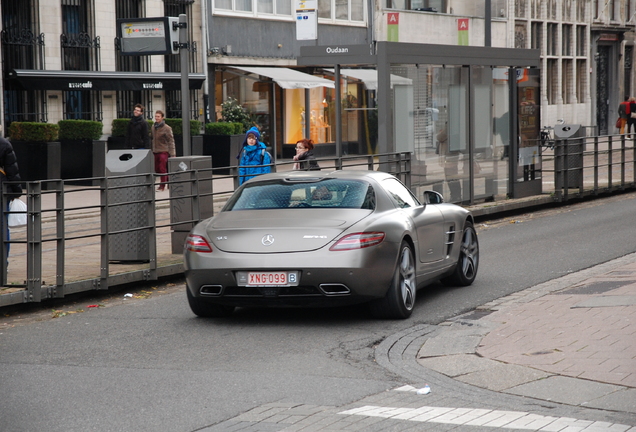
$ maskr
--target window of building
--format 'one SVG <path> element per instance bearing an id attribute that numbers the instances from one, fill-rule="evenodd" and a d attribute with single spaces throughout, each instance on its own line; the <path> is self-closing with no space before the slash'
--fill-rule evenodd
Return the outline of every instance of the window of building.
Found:
<path id="1" fill-rule="evenodd" d="M 530 16 L 533 19 L 540 19 L 541 17 L 541 0 L 531 0 L 530 9 L 531 7 Z"/>
<path id="2" fill-rule="evenodd" d="M 526 49 L 527 39 L 527 32 L 526 28 L 527 28 L 525 23 L 517 23 L 515 26 L 515 48 L 522 49 Z"/>
<path id="3" fill-rule="evenodd" d="M 548 23 L 547 26 L 547 55 L 551 56 L 555 56 L 559 54 L 558 45 L 558 24 L 554 23 Z"/>
<path id="4" fill-rule="evenodd" d="M 563 56 L 572 56 L 572 25 L 567 25 L 563 24 L 562 27 L 562 33 L 561 52 Z"/>
<path id="5" fill-rule="evenodd" d="M 60 39 L 62 54 L 62 66 L 64 70 L 93 71 L 100 70 L 99 57 L 100 42 L 98 37 L 93 38 L 94 24 L 91 0 L 62 0 L 62 32 Z M 101 97 L 99 93 L 88 90 L 75 90 L 73 91 L 65 91 L 63 96 L 64 112 L 64 119 L 73 119 L 96 120 L 101 121 L 102 117 L 101 106 Z"/>
<path id="6" fill-rule="evenodd" d="M 573 70 L 573 64 L 572 60 L 562 60 L 562 75 L 561 86 L 562 92 L 561 92 L 564 105 L 572 103 L 572 99 L 571 84 L 572 84 L 574 71 Z"/>
<path id="7" fill-rule="evenodd" d="M 577 60 L 576 65 L 576 96 L 578 103 L 584 103 L 585 99 L 587 84 L 587 76 L 588 76 L 586 64 L 586 60 Z"/>
<path id="8" fill-rule="evenodd" d="M 526 16 L 527 0 L 515 0 L 514 6 L 515 8 L 515 17 L 520 18 L 525 18 Z M 532 6 L 534 9 L 534 4 Z"/>
<path id="9" fill-rule="evenodd" d="M 387 0 L 387 8 L 394 9 L 410 10 L 414 10 L 436 12 L 445 13 L 447 5 L 446 4 L 446 0 Z"/>
<path id="10" fill-rule="evenodd" d="M 587 2 L 583 0 L 577 0 L 575 8 L 576 6 L 577 15 L 576 17 L 578 22 L 584 22 L 586 21 L 585 16 L 585 7 Z"/>
<path id="11" fill-rule="evenodd" d="M 563 1 L 562 6 L 562 21 L 571 21 L 572 5 L 572 0 L 561 0 Z"/>
<path id="12" fill-rule="evenodd" d="M 557 18 L 557 0 L 548 0 L 547 3 L 547 19 L 556 20 Z"/>
<path id="13" fill-rule="evenodd" d="M 534 49 L 542 50 L 542 46 L 543 34 L 542 35 L 543 27 L 542 22 L 531 22 L 531 48 Z"/>
<path id="14" fill-rule="evenodd" d="M 546 93 L 548 101 L 548 104 L 556 104 L 558 96 L 558 80 L 559 76 L 558 71 L 558 61 L 555 59 L 548 59 L 545 77 L 546 83 Z"/>
<path id="15" fill-rule="evenodd" d="M 259 15 L 277 15 L 291 18 L 292 12 L 292 8 L 294 0 L 214 0 L 214 6 L 216 10 L 221 10 L 239 12 L 243 13 L 247 12 Z M 318 17 L 320 18 L 338 21 L 365 22 L 364 5 L 364 0 L 318 0 Z"/>
<path id="16" fill-rule="evenodd" d="M 13 69 L 44 69 L 44 34 L 39 34 L 37 15 L 37 9 L 34 5 L 32 0 L 24 0 L 17 2 L 13 0 L 1 0 L 1 7 L 2 13 L 1 17 L 2 29 L 1 33 L 2 55 L 2 70 L 4 81 L 4 124 L 6 132 L 11 122 L 18 121 L 46 122 L 45 91 L 25 90 L 13 80 L 7 79 L 7 74 Z"/>
<path id="17" fill-rule="evenodd" d="M 576 56 L 586 56 L 587 54 L 586 29 L 587 30 L 586 26 L 580 25 L 576 27 Z"/>

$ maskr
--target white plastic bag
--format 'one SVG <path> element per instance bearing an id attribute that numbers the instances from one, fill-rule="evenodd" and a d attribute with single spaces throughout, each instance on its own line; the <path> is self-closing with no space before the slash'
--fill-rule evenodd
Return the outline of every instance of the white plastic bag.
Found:
<path id="1" fill-rule="evenodd" d="M 26 215 L 27 208 L 26 204 L 21 200 L 16 198 L 10 202 L 8 218 L 8 227 L 18 227 L 23 226 L 27 224 L 27 213 Z M 22 213 L 15 213 L 17 212 L 24 212 Z"/>

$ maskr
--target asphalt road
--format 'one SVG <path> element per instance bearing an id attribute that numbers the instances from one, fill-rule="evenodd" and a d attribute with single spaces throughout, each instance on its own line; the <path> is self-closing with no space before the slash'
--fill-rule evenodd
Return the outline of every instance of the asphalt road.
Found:
<path id="1" fill-rule="evenodd" d="M 11 314 L 0 319 L 0 431 L 193 431 L 213 425 L 265 403 L 282 402 L 338 406 L 409 383 L 406 377 L 383 368 L 374 361 L 374 348 L 386 338 L 416 325 L 437 323 L 489 301 L 563 275 L 636 251 L 636 194 L 632 193 L 560 208 L 478 223 L 481 252 L 480 272 L 473 287 L 456 289 L 435 285 L 419 293 L 415 314 L 407 321 L 378 321 L 370 319 L 362 307 L 312 310 L 282 310 L 240 309 L 229 319 L 198 319 L 189 311 L 182 283 L 140 288 L 131 299 L 120 292 L 104 297 L 83 298 L 56 304 L 50 309 Z"/>

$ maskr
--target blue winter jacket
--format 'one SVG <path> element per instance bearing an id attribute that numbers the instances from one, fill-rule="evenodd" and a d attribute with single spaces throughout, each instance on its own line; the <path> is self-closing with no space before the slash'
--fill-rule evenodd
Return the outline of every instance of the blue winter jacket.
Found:
<path id="1" fill-rule="evenodd" d="M 242 184 L 246 181 L 258 175 L 271 172 L 271 166 L 257 166 L 260 165 L 268 165 L 272 163 L 271 156 L 267 151 L 265 143 L 259 142 L 256 145 L 250 146 L 246 144 L 241 152 L 239 167 L 239 184 Z"/>

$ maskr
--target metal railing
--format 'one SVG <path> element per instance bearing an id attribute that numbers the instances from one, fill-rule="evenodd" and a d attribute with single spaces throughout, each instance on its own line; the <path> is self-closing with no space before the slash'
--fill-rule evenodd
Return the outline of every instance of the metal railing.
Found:
<path id="1" fill-rule="evenodd" d="M 560 140 L 556 140 L 553 150 L 544 150 L 542 154 L 542 166 L 544 191 L 553 193 L 555 200 L 561 202 L 586 197 L 636 188 L 636 135 L 629 138 L 625 135 L 610 135 Z"/>
<path id="2" fill-rule="evenodd" d="M 8 262 L 8 266 L 0 266 L 0 274 L 3 282 L 0 288 L 0 306 L 41 301 L 90 290 L 106 290 L 110 287 L 138 281 L 149 281 L 183 272 L 182 244 L 189 227 L 219 211 L 238 185 L 238 167 L 231 167 L 228 175 L 216 174 L 220 171 L 228 172 L 226 167 L 183 171 L 169 174 L 168 191 L 163 193 L 155 190 L 157 174 L 137 174 L 85 179 L 34 181 L 26 184 L 27 226 L 11 228 L 9 240 L 7 229 L 2 232 L 3 244 L 11 247 L 8 257 L 6 248 L 0 248 L 1 262 Z M 410 153 L 392 153 L 372 156 L 347 156 L 339 158 L 318 158 L 322 169 L 360 169 L 381 170 L 394 174 L 408 185 L 410 181 Z M 139 245 L 148 248 L 148 254 L 141 259 L 128 261 L 114 258 L 118 236 L 133 235 L 146 232 L 147 244 Z M 281 161 L 274 166 L 275 171 L 291 170 L 293 162 Z M 123 188 L 128 199 L 123 201 L 115 198 Z M 201 203 L 207 201 L 213 204 L 206 215 Z M 114 223 L 117 218 L 132 222 L 123 227 Z M 8 182 L 3 182 L 4 198 Z M 133 213 L 142 215 L 142 219 L 136 219 Z M 78 183 L 92 186 L 77 186 Z"/>

